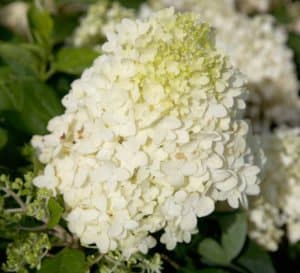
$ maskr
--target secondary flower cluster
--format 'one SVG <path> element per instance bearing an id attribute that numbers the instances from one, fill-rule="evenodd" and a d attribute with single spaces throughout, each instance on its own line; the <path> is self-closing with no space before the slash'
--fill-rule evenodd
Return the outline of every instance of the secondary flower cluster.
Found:
<path id="1" fill-rule="evenodd" d="M 269 11 L 274 1 L 275 2 L 277 1 L 275 0 L 236 0 L 235 2 L 240 10 L 247 13 L 252 13 L 256 11 L 259 12 L 265 12 Z"/>
<path id="2" fill-rule="evenodd" d="M 106 33 L 112 30 L 116 24 L 117 24 L 124 18 L 134 18 L 134 11 L 130 9 L 124 7 L 117 2 L 105 0 L 101 0 L 89 6 L 87 13 L 81 20 L 80 24 L 75 31 L 72 39 L 72 43 L 77 47 L 82 47 L 86 46 L 90 47 L 94 47 L 100 51 L 99 45 L 105 41 L 106 37 Z"/>
<path id="3" fill-rule="evenodd" d="M 266 135 L 263 139 L 263 144 L 265 152 L 267 158 L 267 162 L 260 196 L 251 202 L 251 209 L 249 213 L 250 225 L 250 236 L 266 248 L 270 250 L 277 250 L 281 238 L 284 233 L 284 224 L 287 228 L 287 236 L 292 244 L 300 240 L 300 208 L 299 204 L 300 196 L 300 128 L 295 129 L 281 129 L 272 134 Z"/>
<path id="4" fill-rule="evenodd" d="M 108 41 L 102 48 L 104 54 L 95 60 L 93 66 L 85 71 L 80 79 L 73 82 L 71 92 L 62 100 L 66 110 L 64 114 L 51 120 L 48 126 L 50 134 L 33 138 L 32 144 L 38 151 L 40 161 L 46 165 L 44 171 L 34 180 L 35 186 L 48 188 L 55 194 L 62 194 L 67 208 L 66 219 L 70 230 L 79 237 L 84 246 L 96 245 L 102 254 L 112 250 L 121 250 L 125 258 L 138 251 L 145 253 L 156 244 L 153 233 L 162 230 L 161 242 L 172 250 L 178 242 L 190 242 L 192 234 L 197 233 L 197 218 L 213 213 L 216 201 L 227 201 L 231 207 L 236 208 L 241 204 L 247 206 L 247 195 L 259 194 L 260 157 L 252 145 L 253 141 L 243 114 L 245 107 L 245 81 L 243 76 L 229 64 L 229 60 L 215 49 L 213 30 L 206 24 L 201 22 L 199 16 L 194 14 L 174 14 L 173 8 L 156 13 L 145 22 L 126 19 L 108 34 Z"/>
<path id="5" fill-rule="evenodd" d="M 217 46 L 229 55 L 233 64 L 241 70 L 248 78 L 250 91 L 249 102 L 247 109 L 247 115 L 251 118 L 256 130 L 260 131 L 265 128 L 268 128 L 271 122 L 279 124 L 285 123 L 294 124 L 299 124 L 300 104 L 298 96 L 298 91 L 299 85 L 295 71 L 291 50 L 286 46 L 287 34 L 285 30 L 275 25 L 273 17 L 265 15 L 259 15 L 251 18 L 238 12 L 235 10 L 233 1 L 225 0 L 214 1 L 198 0 L 178 0 L 172 3 L 179 10 L 196 12 L 200 14 L 202 20 L 209 23 L 216 28 L 217 33 L 216 38 Z M 152 0 L 152 5 L 155 9 L 172 4 L 168 0 Z"/>
<path id="6" fill-rule="evenodd" d="M 28 23 L 27 14 L 29 7 L 28 3 L 26 3 L 22 1 L 16 1 L 18 2 L 13 2 L 7 5 L 6 5 L 0 9 L 0 24 L 10 29 L 14 32 L 19 34 L 25 37 L 28 37 L 29 33 L 29 28 Z"/>
<path id="7" fill-rule="evenodd" d="M 155 9 L 159 9 L 172 6 L 177 10 L 182 12 L 185 11 L 191 11 L 195 8 L 197 13 L 199 10 L 200 12 L 199 8 L 206 8 L 210 9 L 214 8 L 220 11 L 220 12 L 228 10 L 233 10 L 234 8 L 234 0 L 223 0 L 211 1 L 199 0 L 201 1 L 195 0 L 149 0 L 149 5 Z"/>

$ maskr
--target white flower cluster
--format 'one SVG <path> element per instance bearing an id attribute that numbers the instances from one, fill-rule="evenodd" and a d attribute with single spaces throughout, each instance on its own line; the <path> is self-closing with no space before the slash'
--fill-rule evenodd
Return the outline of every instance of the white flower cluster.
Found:
<path id="1" fill-rule="evenodd" d="M 300 240 L 300 148 L 300 129 L 280 129 L 273 134 L 267 135 L 263 137 L 263 143 L 267 160 L 265 172 L 265 177 L 262 183 L 261 194 L 251 202 L 251 209 L 249 213 L 250 229 L 250 236 L 267 249 L 272 250 L 277 250 L 281 238 L 284 233 L 283 225 L 287 226 L 287 236 L 292 244 Z"/>
<path id="2" fill-rule="evenodd" d="M 27 14 L 29 7 L 28 3 L 26 3 L 22 1 L 15 1 L 11 3 L 7 5 L 6 5 L 0 9 L 0 24 L 5 26 L 15 32 L 23 36 L 28 37 L 29 35 L 29 28 L 28 23 Z"/>
<path id="3" fill-rule="evenodd" d="M 50 135 L 33 137 L 32 145 L 38 150 L 40 161 L 46 165 L 44 172 L 33 181 L 36 186 L 49 188 L 55 193 L 62 194 L 67 208 L 67 220 L 69 229 L 80 238 L 82 245 L 96 245 L 102 253 L 118 249 L 127 257 L 138 251 L 145 253 L 157 243 L 151 234 L 162 230 L 161 242 L 172 250 L 178 242 L 190 242 L 192 234 L 197 233 L 197 218 L 213 213 L 216 201 L 227 201 L 231 207 L 236 208 L 241 204 L 247 206 L 247 195 L 259 194 L 260 159 L 255 156 L 247 124 L 243 119 L 245 104 L 245 86 L 244 77 L 230 65 L 228 59 L 215 50 L 214 34 L 208 25 L 200 22 L 198 15 L 190 14 L 174 14 L 173 8 L 156 13 L 145 22 L 125 19 L 108 36 L 108 42 L 104 44 L 102 49 L 105 54 L 96 59 L 92 67 L 86 70 L 80 79 L 73 82 L 71 92 L 62 100 L 66 110 L 64 114 L 51 120 L 48 126 Z"/>
<path id="4" fill-rule="evenodd" d="M 216 9 L 220 11 L 220 12 L 224 12 L 228 10 L 233 10 L 235 5 L 233 4 L 235 4 L 234 0 L 216 0 L 212 1 L 200 0 L 201 1 L 195 0 L 149 0 L 150 6 L 155 9 L 159 9 L 172 6 L 177 10 L 182 12 L 185 11 L 191 11 L 196 8 L 196 11 L 200 11 L 200 8 Z"/>
<path id="5" fill-rule="evenodd" d="M 80 24 L 75 30 L 74 34 L 72 38 L 72 44 L 77 47 L 82 47 L 86 46 L 90 47 L 94 47 L 99 50 L 101 45 L 106 39 L 106 34 L 112 30 L 116 24 L 120 23 L 123 18 L 134 18 L 135 15 L 133 10 L 123 7 L 120 3 L 113 1 L 105 0 L 101 0 L 89 6 L 87 13 L 84 17 L 81 18 Z"/>
<path id="6" fill-rule="evenodd" d="M 268 127 L 271 122 L 279 124 L 287 122 L 291 124 L 295 124 L 299 123 L 300 108 L 300 102 L 298 96 L 299 83 L 298 82 L 292 57 L 292 51 L 286 46 L 287 36 L 286 31 L 282 28 L 275 26 L 273 17 L 265 15 L 260 15 L 250 18 L 236 11 L 232 1 L 224 0 L 213 1 L 199 0 L 177 0 L 176 3 L 177 10 L 192 11 L 201 14 L 201 18 L 215 27 L 217 31 L 216 40 L 217 46 L 230 56 L 233 63 L 238 68 L 248 77 L 250 90 L 249 103 L 247 114 L 252 120 L 256 128 L 260 131 L 262 127 Z M 170 5 L 169 0 L 151 0 L 155 3 L 151 5 L 156 8 Z"/>

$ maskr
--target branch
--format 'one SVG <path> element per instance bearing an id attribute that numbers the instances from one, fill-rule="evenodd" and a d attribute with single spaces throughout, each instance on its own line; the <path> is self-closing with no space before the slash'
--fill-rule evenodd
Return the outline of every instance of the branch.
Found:
<path id="1" fill-rule="evenodd" d="M 172 266 L 175 270 L 179 270 L 181 269 L 180 265 L 166 255 L 164 254 L 160 254 L 163 260 L 164 260 Z"/>
<path id="2" fill-rule="evenodd" d="M 19 230 L 32 231 L 43 231 L 48 229 L 47 225 L 45 225 L 47 224 L 35 227 L 19 227 Z"/>
<path id="3" fill-rule="evenodd" d="M 22 213 L 26 211 L 22 208 L 11 208 L 9 209 L 5 209 L 4 212 L 7 213 Z"/>
<path id="4" fill-rule="evenodd" d="M 13 198 L 20 206 L 20 208 L 24 210 L 24 211 L 26 210 L 26 206 L 25 204 L 17 194 L 8 188 L 1 187 L 0 189 Z"/>

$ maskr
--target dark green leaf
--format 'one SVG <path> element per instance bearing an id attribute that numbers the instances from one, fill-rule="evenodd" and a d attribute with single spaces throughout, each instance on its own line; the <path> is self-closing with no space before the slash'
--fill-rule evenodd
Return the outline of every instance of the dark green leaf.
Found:
<path id="1" fill-rule="evenodd" d="M 224 249 L 229 260 L 233 259 L 239 254 L 242 249 L 246 239 L 247 233 L 247 220 L 245 212 L 238 212 L 222 215 L 218 218 L 222 231 L 221 242 Z"/>
<path id="2" fill-rule="evenodd" d="M 80 75 L 84 69 L 90 66 L 95 58 L 100 54 L 90 49 L 84 48 L 62 48 L 58 53 L 56 57 L 55 68 L 58 71 L 76 75 Z"/>
<path id="3" fill-rule="evenodd" d="M 53 228 L 54 227 L 59 223 L 61 216 L 63 212 L 63 208 L 54 198 L 50 198 L 48 202 L 49 217 L 48 226 L 49 228 Z"/>
<path id="4" fill-rule="evenodd" d="M 8 140 L 8 135 L 6 130 L 2 128 L 0 128 L 0 150 L 5 146 Z"/>
<path id="5" fill-rule="evenodd" d="M 21 76 L 14 74 L 10 69 L 0 69 L 0 109 L 1 115 L 10 125 L 19 130 L 21 130 L 30 134 L 41 134 L 46 132 L 46 127 L 49 119 L 61 113 L 62 111 L 62 107 L 54 91 L 48 86 L 38 80 L 37 78 Z"/>
<path id="6" fill-rule="evenodd" d="M 8 40 L 12 40 L 14 38 L 14 34 L 8 29 L 5 27 L 0 25 L 0 40 L 6 41 Z"/>
<path id="7" fill-rule="evenodd" d="M 230 262 L 231 261 L 227 258 L 226 253 L 222 247 L 214 240 L 210 238 L 206 238 L 199 244 L 198 251 L 200 255 L 201 255 L 207 260 L 216 264 L 225 265 L 229 264 Z"/>
<path id="8" fill-rule="evenodd" d="M 273 14 L 274 16 L 280 23 L 285 24 L 290 23 L 292 18 L 290 16 L 287 7 L 287 5 L 283 3 L 282 2 L 279 6 L 278 4 L 275 10 L 273 10 Z"/>
<path id="9" fill-rule="evenodd" d="M 240 265 L 246 268 L 252 273 L 275 273 L 275 269 L 274 268 L 270 257 L 267 252 L 266 252 L 260 247 L 254 243 L 255 242 L 250 241 L 247 246 L 246 248 L 236 262 Z"/>
<path id="10" fill-rule="evenodd" d="M 129 0 L 131 1 L 125 0 L 120 0 L 121 4 L 127 7 L 132 8 L 136 8 L 136 9 L 145 1 L 143 0 Z"/>
<path id="11" fill-rule="evenodd" d="M 224 269 L 212 268 L 209 268 L 205 269 L 202 270 L 196 272 L 198 273 L 230 273 L 230 271 L 222 270 Z"/>
<path id="12" fill-rule="evenodd" d="M 12 70 L 7 67 L 3 67 L 1 68 L 0 69 L 0 111 L 21 111 L 24 105 L 24 94 L 22 91 L 22 86 L 20 86 L 20 82 L 18 81 L 18 77 L 12 71 Z"/>
<path id="13" fill-rule="evenodd" d="M 290 46 L 294 53 L 294 58 L 297 65 L 298 72 L 298 76 L 300 76 L 300 35 L 294 34 L 295 33 L 291 33 L 289 34 L 288 45 Z"/>
<path id="14" fill-rule="evenodd" d="M 37 273 L 85 273 L 87 268 L 86 262 L 85 260 L 85 256 L 83 252 L 79 250 L 65 248 L 60 252 L 52 258 L 48 258 L 43 261 L 40 269 Z"/>
<path id="15" fill-rule="evenodd" d="M 33 75 L 38 76 L 39 74 L 40 66 L 38 58 L 29 50 L 25 48 L 20 45 L 15 45 L 11 43 L 7 43 L 1 42 L 0 45 L 0 55 L 1 59 L 17 73 L 23 75 Z"/>
<path id="16" fill-rule="evenodd" d="M 78 24 L 78 20 L 76 16 L 69 16 L 63 15 L 65 16 L 57 16 L 53 18 L 54 20 L 53 43 L 57 43 L 65 41 L 66 38 L 70 37 L 74 29 L 77 25 Z"/>
<path id="17" fill-rule="evenodd" d="M 39 44 L 43 46 L 48 47 L 50 46 L 52 37 L 53 29 L 53 21 L 50 15 L 47 11 L 40 8 L 35 5 L 31 5 L 31 6 L 28 12 L 28 19 L 32 35 L 35 41 Z"/>

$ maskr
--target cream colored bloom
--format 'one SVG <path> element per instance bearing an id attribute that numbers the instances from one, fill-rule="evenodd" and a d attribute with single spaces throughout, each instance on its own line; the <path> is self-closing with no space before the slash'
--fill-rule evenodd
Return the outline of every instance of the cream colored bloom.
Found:
<path id="1" fill-rule="evenodd" d="M 80 25 L 76 29 L 72 39 L 72 43 L 77 47 L 94 47 L 100 51 L 100 46 L 106 39 L 106 33 L 112 30 L 116 24 L 120 23 L 123 18 L 134 18 L 134 11 L 122 6 L 117 2 L 105 0 L 101 0 L 93 4 L 89 7 L 85 16 L 81 18 Z"/>
<path id="2" fill-rule="evenodd" d="M 14 32 L 26 37 L 26 39 L 29 35 L 29 27 L 27 18 L 27 14 L 29 7 L 28 3 L 26 3 L 22 1 L 15 1 L 11 3 L 7 5 L 6 5 L 0 9 L 0 24 L 5 26 L 9 28 Z"/>
<path id="3" fill-rule="evenodd" d="M 282 28 L 276 25 L 273 17 L 266 15 L 259 15 L 251 18 L 235 10 L 233 1 L 223 0 L 210 1 L 204 0 L 178 0 L 172 3 L 178 10 L 198 12 L 201 16 L 201 20 L 209 23 L 216 28 L 217 33 L 216 38 L 216 42 L 217 46 L 230 56 L 233 64 L 241 70 L 247 77 L 249 81 L 250 97 L 249 95 L 247 114 L 253 121 L 256 130 L 260 131 L 266 127 L 267 129 L 273 121 L 278 124 L 286 123 L 291 124 L 299 124 L 300 106 L 300 102 L 298 96 L 299 83 L 296 75 L 292 52 L 286 45 L 287 39 L 287 32 Z M 152 5 L 155 9 L 164 6 L 169 6 L 171 1 L 165 0 L 152 0 Z"/>
<path id="4" fill-rule="evenodd" d="M 272 250 L 277 250 L 281 238 L 284 233 L 284 224 L 287 228 L 287 236 L 292 244 L 300 240 L 300 202 L 300 176 L 299 172 L 300 166 L 300 129 L 280 129 L 273 134 L 267 135 L 263 137 L 264 150 L 267 158 L 267 162 L 260 196 L 254 199 L 251 203 L 249 216 L 250 224 L 250 236 L 267 249 Z"/>
<path id="5" fill-rule="evenodd" d="M 235 0 L 235 1 L 237 5 L 240 10 L 247 13 L 258 12 L 268 12 L 270 9 L 273 2 L 276 2 L 273 0 Z"/>
<path id="6" fill-rule="evenodd" d="M 213 213 L 216 201 L 226 201 L 235 209 L 241 204 L 247 206 L 247 195 L 258 194 L 260 165 L 256 163 L 248 126 L 243 117 L 245 106 L 245 82 L 241 74 L 230 65 L 228 59 L 215 50 L 214 34 L 209 26 L 199 20 L 199 16 L 194 14 L 174 14 L 173 9 L 166 9 L 154 15 L 144 22 L 125 19 L 113 31 L 108 33 L 108 41 L 102 48 L 105 54 L 96 59 L 92 67 L 84 71 L 81 78 L 73 82 L 71 91 L 63 100 L 66 110 L 63 115 L 52 120 L 48 127 L 50 135 L 33 137 L 32 145 L 37 148 L 41 162 L 46 164 L 45 171 L 33 181 L 39 187 L 47 186 L 55 194 L 59 193 L 63 195 L 67 208 L 66 218 L 70 230 L 79 237 L 83 246 L 96 245 L 102 253 L 118 249 L 127 257 L 138 251 L 145 253 L 157 243 L 151 234 L 162 230 L 161 242 L 172 250 L 178 242 L 190 242 L 192 234 L 197 233 L 197 218 Z"/>

